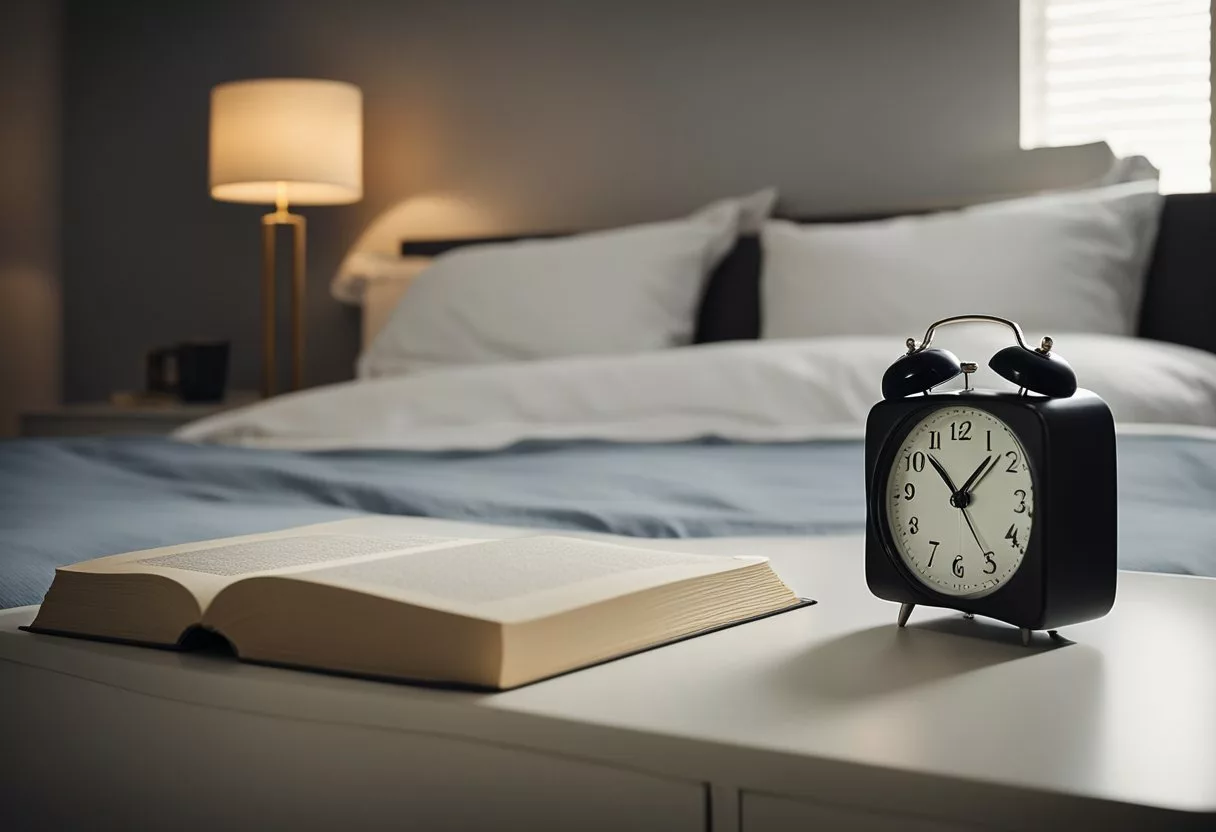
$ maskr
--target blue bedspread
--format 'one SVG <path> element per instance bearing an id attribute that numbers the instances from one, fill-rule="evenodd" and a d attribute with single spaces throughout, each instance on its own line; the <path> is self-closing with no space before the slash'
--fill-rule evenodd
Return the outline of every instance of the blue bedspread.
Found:
<path id="1" fill-rule="evenodd" d="M 481 453 L 347 452 L 303 453 L 192 445 L 163 439 L 92 438 L 64 440 L 19 440 L 0 443 L 0 608 L 39 602 L 57 566 L 117 552 L 274 529 L 370 513 L 413 515 L 657 537 L 862 533 L 864 526 L 862 446 L 854 441 L 771 444 L 734 444 L 710 441 L 676 444 L 545 443 L 520 445 L 504 451 Z M 1188 438 L 1125 436 L 1120 438 L 1120 564 L 1125 568 L 1216 576 L 1216 442 Z"/>

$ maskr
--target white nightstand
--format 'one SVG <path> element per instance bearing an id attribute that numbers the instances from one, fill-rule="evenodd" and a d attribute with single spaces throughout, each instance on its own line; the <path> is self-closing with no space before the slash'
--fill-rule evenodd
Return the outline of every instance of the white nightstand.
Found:
<path id="1" fill-rule="evenodd" d="M 257 393 L 236 391 L 221 403 L 189 404 L 177 402 L 129 404 L 101 403 L 74 404 L 23 413 L 20 418 L 20 435 L 24 437 L 55 437 L 97 435 L 164 435 L 189 422 L 232 408 L 252 403 L 258 400 Z"/>

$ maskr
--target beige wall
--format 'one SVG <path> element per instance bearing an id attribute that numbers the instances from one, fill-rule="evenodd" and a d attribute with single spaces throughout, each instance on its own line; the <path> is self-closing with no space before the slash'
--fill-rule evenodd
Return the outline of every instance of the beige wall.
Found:
<path id="1" fill-rule="evenodd" d="M 5 0 L 0 6 L 0 437 L 14 434 L 19 411 L 58 402 L 60 385 L 60 291 L 58 246 L 59 170 L 59 76 L 60 4 L 52 0 Z"/>

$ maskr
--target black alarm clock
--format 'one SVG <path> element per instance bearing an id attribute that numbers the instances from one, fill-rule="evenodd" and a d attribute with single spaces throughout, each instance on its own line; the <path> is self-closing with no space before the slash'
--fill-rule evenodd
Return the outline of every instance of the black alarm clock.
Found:
<path id="1" fill-rule="evenodd" d="M 915 605 L 928 605 L 996 619 L 1020 628 L 1023 644 L 1029 644 L 1033 633 L 1104 616 L 1114 603 L 1116 587 L 1116 453 L 1113 416 L 1104 401 L 1093 393 L 1078 388 L 1075 373 L 1046 336 L 1037 348 L 1028 347 L 1019 325 L 989 314 L 945 318 L 930 325 L 920 343 L 909 337 L 906 352 L 883 374 L 882 399 L 869 413 L 866 431 L 867 518 L 866 575 L 869 588 L 878 597 L 901 604 L 897 624 L 904 627 Z M 937 328 L 960 322 L 994 322 L 1010 327 L 1017 342 L 994 353 L 988 364 L 997 374 L 1019 386 L 1016 393 L 972 389 L 968 377 L 977 367 L 944 349 L 929 348 Z M 936 394 L 932 389 L 964 373 L 964 389 Z"/>

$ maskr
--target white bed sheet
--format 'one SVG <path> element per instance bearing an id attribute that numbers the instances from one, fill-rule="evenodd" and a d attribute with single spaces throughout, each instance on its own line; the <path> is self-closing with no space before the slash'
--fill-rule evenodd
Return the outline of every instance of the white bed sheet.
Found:
<path id="1" fill-rule="evenodd" d="M 786 441 L 834 436 L 859 436 L 868 410 L 878 398 L 882 373 L 902 352 L 899 339 L 888 337 L 837 337 L 789 341 L 736 342 L 617 356 L 580 357 L 432 371 L 399 377 L 343 383 L 288 395 L 198 421 L 178 431 L 181 439 L 296 449 L 386 448 L 416 450 L 494 449 L 525 440 L 583 439 L 640 442 L 679 441 L 711 436 L 740 441 Z M 1119 423 L 1152 423 L 1216 428 L 1216 355 L 1172 344 L 1112 336 L 1057 334 L 1057 348 L 1075 367 L 1081 384 L 1107 399 Z M 962 359 L 979 361 L 978 386 L 1010 388 L 983 365 L 987 357 L 1009 341 L 1004 333 L 991 328 L 961 329 L 940 341 Z"/>

